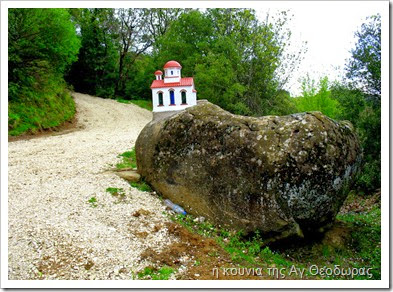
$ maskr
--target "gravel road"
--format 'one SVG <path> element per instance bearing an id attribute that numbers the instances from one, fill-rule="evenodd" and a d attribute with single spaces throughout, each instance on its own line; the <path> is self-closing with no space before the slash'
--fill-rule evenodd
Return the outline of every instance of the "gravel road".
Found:
<path id="1" fill-rule="evenodd" d="M 131 104 L 124 104 L 83 94 L 74 93 L 78 111 L 78 130 L 60 135 L 39 137 L 35 139 L 9 142 L 8 201 L 8 241 L 9 279 L 131 279 L 135 273 L 150 264 L 141 258 L 141 253 L 149 248 L 158 251 L 176 240 L 166 229 L 165 224 L 169 219 L 162 213 L 165 209 L 159 199 L 149 194 L 130 187 L 128 183 L 112 172 L 104 171 L 120 160 L 117 155 L 132 148 L 140 131 L 152 118 L 152 113 Z M 109 187 L 124 188 L 127 197 L 123 200 L 112 196 L 104 190 Z M 98 202 L 95 208 L 89 201 L 94 196 Z"/>

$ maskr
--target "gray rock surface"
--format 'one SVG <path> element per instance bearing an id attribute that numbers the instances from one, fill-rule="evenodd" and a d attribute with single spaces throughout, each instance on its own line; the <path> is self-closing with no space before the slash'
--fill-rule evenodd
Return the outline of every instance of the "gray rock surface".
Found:
<path id="1" fill-rule="evenodd" d="M 234 115 L 221 109 L 217 106 L 205 101 L 169 117 L 154 120 L 145 126 L 136 142 L 136 149 L 138 172 L 154 189 L 165 197 L 182 206 L 187 212 L 197 216 L 204 216 L 213 223 L 247 232 L 259 230 L 268 238 L 277 239 L 294 235 L 303 236 L 304 232 L 321 229 L 333 221 L 346 196 L 353 178 L 357 171 L 361 156 L 358 139 L 351 124 L 347 122 L 337 122 L 317 112 L 302 113 L 285 116 L 268 116 L 257 118 Z"/>

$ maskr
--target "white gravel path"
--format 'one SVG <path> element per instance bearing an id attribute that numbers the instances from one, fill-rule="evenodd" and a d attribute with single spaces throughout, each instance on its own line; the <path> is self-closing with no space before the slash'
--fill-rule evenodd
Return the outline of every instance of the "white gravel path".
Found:
<path id="1" fill-rule="evenodd" d="M 152 118 L 152 113 L 131 104 L 124 104 L 83 94 L 74 93 L 78 111 L 78 125 L 84 128 L 64 135 L 42 137 L 34 139 L 9 142 L 9 170 L 8 213 L 9 279 L 131 279 L 133 274 L 150 263 L 140 259 L 141 254 L 148 246 L 157 251 L 175 240 L 163 225 L 169 219 L 162 213 L 165 209 L 159 199 L 149 194 L 130 187 L 128 183 L 113 173 L 104 171 L 118 161 L 117 155 L 132 148 L 140 131 Z M 109 187 L 123 188 L 126 192 L 126 201 L 120 201 L 105 191 Z M 139 209 L 147 210 L 149 214 L 136 217 L 132 215 Z M 88 201 L 91 197 L 96 197 L 98 206 L 94 208 Z"/>

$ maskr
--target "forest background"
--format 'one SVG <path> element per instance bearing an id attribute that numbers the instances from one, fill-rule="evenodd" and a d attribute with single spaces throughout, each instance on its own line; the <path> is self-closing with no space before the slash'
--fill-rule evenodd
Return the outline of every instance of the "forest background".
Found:
<path id="1" fill-rule="evenodd" d="M 70 94 L 70 90 L 112 99 L 150 102 L 151 98 L 150 86 L 154 71 L 161 68 L 169 60 L 175 59 L 183 65 L 183 76 L 193 76 L 197 85 L 199 99 L 206 99 L 233 113 L 250 116 L 283 115 L 305 111 L 319 111 L 336 120 L 350 120 L 355 127 L 360 138 L 363 150 L 362 170 L 356 180 L 354 187 L 358 195 L 369 195 L 380 188 L 381 168 L 381 15 L 371 15 L 356 33 L 357 42 L 346 65 L 344 79 L 331 81 L 326 77 L 316 80 L 307 74 L 302 82 L 302 92 L 300 96 L 292 96 L 284 88 L 306 52 L 306 44 L 297 51 L 289 53 L 288 47 L 291 43 L 290 16 L 286 10 L 260 21 L 253 9 L 207 9 L 203 11 L 196 9 L 120 9 L 73 9 L 9 9 L 8 45 L 8 93 L 9 97 L 8 116 L 9 135 L 16 136 L 28 132 L 35 132 L 54 127 L 73 119 L 75 112 L 75 104 Z"/>

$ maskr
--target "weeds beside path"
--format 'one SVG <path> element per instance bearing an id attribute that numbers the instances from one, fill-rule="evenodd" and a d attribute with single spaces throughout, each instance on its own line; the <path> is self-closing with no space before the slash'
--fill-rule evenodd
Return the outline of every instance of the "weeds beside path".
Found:
<path id="1" fill-rule="evenodd" d="M 82 129 L 61 135 L 40 137 L 36 139 L 15 141 L 9 143 L 8 233 L 9 239 L 9 279 L 129 279 L 146 266 L 146 262 L 140 261 L 140 255 L 148 248 L 158 251 L 176 239 L 164 228 L 154 231 L 154 224 L 171 221 L 161 213 L 166 209 L 156 197 L 130 187 L 128 183 L 120 178 L 116 174 L 103 171 L 116 159 L 121 162 L 117 155 L 127 149 L 132 148 L 139 133 L 152 117 L 152 113 L 133 104 L 124 104 L 83 94 L 74 93 L 78 114 L 78 124 Z M 121 201 L 106 190 L 111 187 L 123 189 Z M 140 210 L 146 210 L 145 214 L 137 217 L 131 215 Z M 147 234 L 142 239 L 139 234 Z"/>
<path id="2" fill-rule="evenodd" d="M 8 236 L 9 250 L 9 279 L 217 279 L 213 272 L 217 268 L 219 279 L 279 279 L 274 275 L 265 274 L 270 269 L 283 269 L 288 273 L 293 266 L 307 270 L 312 265 L 325 266 L 331 268 L 337 265 L 347 268 L 371 267 L 373 280 L 380 278 L 380 211 L 377 195 L 369 200 L 361 200 L 357 197 L 350 196 L 338 217 L 338 221 L 325 237 L 302 245 L 271 248 L 259 245 L 263 240 L 258 234 L 246 239 L 235 233 L 224 230 L 191 216 L 170 215 L 158 197 L 140 184 L 132 186 L 113 172 L 107 171 L 109 167 L 124 168 L 135 168 L 135 153 L 132 149 L 139 133 L 152 117 L 152 113 L 137 106 L 75 93 L 75 99 L 79 113 L 78 120 L 79 130 L 54 136 L 44 136 L 37 139 L 9 142 Z M 296 274 L 284 277 L 288 279 L 332 279 L 305 273 L 303 278 Z M 223 269 L 230 269 L 231 273 L 224 275 Z M 259 276 L 257 268 L 264 272 Z M 366 279 L 357 275 L 357 279 Z"/>

